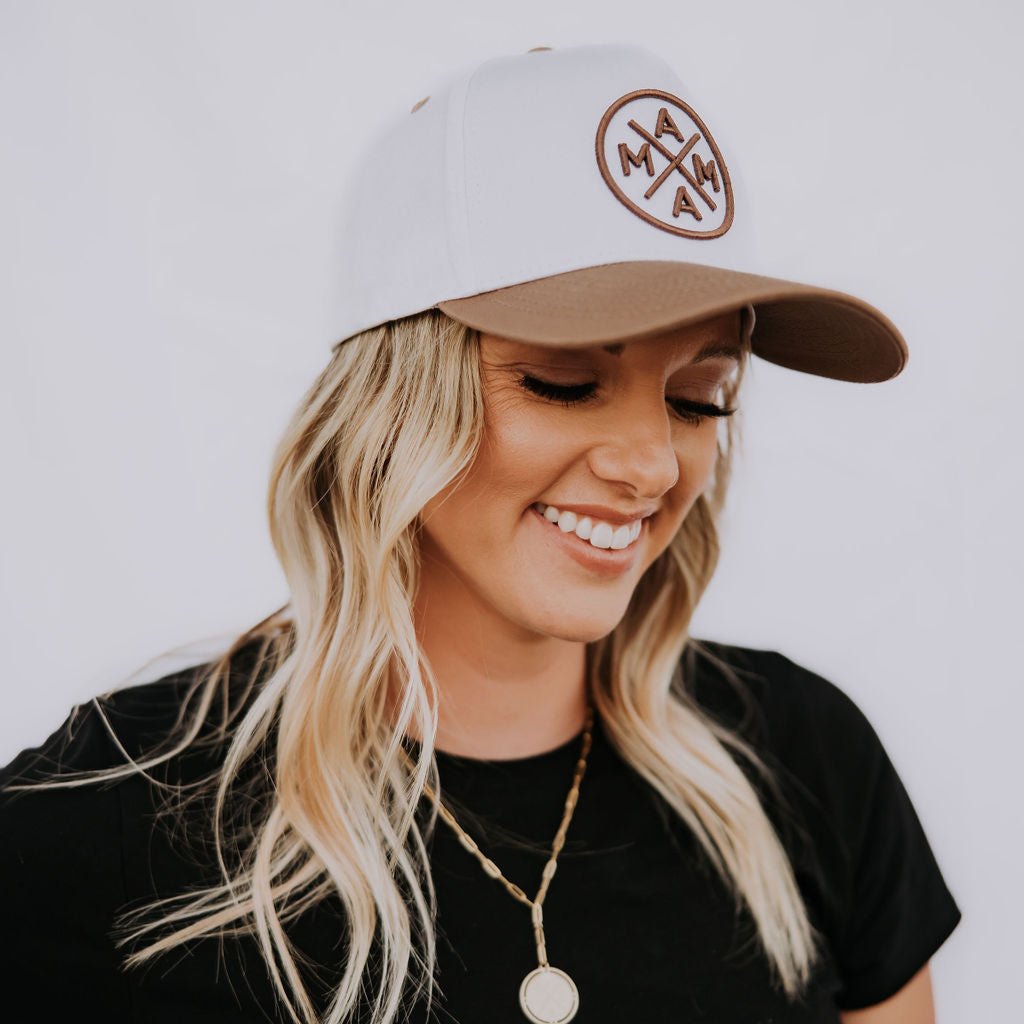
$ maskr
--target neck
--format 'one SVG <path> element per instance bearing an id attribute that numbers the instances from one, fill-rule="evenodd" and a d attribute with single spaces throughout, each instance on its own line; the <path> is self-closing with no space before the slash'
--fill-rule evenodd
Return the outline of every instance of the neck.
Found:
<path id="1" fill-rule="evenodd" d="M 453 606 L 449 596 L 421 594 L 415 609 L 416 627 L 420 645 L 434 673 L 440 699 L 435 748 L 452 754 L 481 759 L 508 759 L 532 756 L 561 746 L 583 730 L 586 712 L 585 645 L 524 630 L 477 604 Z M 409 736 L 421 740 L 410 727 Z"/>

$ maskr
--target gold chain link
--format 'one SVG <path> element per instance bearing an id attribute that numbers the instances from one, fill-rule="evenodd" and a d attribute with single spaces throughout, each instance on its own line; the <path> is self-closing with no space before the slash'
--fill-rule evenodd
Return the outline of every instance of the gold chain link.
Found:
<path id="1" fill-rule="evenodd" d="M 531 915 L 540 966 L 548 967 L 543 927 L 542 905 L 557 867 L 557 857 L 564 844 L 569 824 L 578 800 L 579 787 L 586 769 L 587 757 L 591 748 L 594 707 L 588 703 L 580 757 L 576 764 L 572 786 L 566 800 L 562 821 L 553 841 L 551 855 L 542 872 L 542 882 L 536 898 L 531 901 L 520 887 L 506 879 L 495 863 L 482 852 L 476 842 L 459 825 L 451 811 L 440 801 L 438 807 L 439 813 L 456 833 L 461 845 L 478 859 L 488 875 L 501 882 L 513 897 L 531 908 Z M 433 788 L 427 783 L 423 789 L 432 800 L 435 796 Z M 408 763 L 408 755 L 403 752 Z"/>

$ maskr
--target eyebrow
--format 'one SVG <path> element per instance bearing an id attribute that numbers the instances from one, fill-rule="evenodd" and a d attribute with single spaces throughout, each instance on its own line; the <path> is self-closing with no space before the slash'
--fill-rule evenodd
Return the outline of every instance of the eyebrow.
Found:
<path id="1" fill-rule="evenodd" d="M 728 358 L 740 363 L 742 356 L 742 349 L 734 342 L 713 341 L 706 344 L 699 350 L 691 361 L 691 365 L 716 358 Z M 621 342 L 601 346 L 603 350 L 615 356 L 619 356 L 623 350 L 625 344 Z"/>
<path id="2" fill-rule="evenodd" d="M 715 358 L 727 358 L 740 363 L 743 351 L 740 345 L 732 341 L 717 341 L 708 343 L 702 347 L 690 362 L 697 363 Z"/>

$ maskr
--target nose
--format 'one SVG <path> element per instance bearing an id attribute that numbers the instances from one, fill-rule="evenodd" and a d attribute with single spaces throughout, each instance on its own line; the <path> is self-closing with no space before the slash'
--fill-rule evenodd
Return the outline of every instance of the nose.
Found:
<path id="1" fill-rule="evenodd" d="M 591 447 L 588 458 L 591 470 L 600 478 L 628 485 L 638 497 L 654 500 L 670 490 L 680 480 L 679 453 L 673 441 L 672 415 L 662 395 L 648 393 L 631 402 L 618 404 L 616 410 L 609 407 L 607 421 L 602 427 L 600 439 Z"/>

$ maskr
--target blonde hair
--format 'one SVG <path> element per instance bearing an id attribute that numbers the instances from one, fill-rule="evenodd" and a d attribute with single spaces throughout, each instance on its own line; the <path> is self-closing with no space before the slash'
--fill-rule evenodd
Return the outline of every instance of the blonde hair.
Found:
<path id="1" fill-rule="evenodd" d="M 268 496 L 272 540 L 287 579 L 292 601 L 240 635 L 223 654 L 196 672 L 165 747 L 136 760 L 123 749 L 128 764 L 20 788 L 80 785 L 143 773 L 192 746 L 231 742 L 193 796 L 213 796 L 212 832 L 221 881 L 206 889 L 161 899 L 119 916 L 117 946 L 149 941 L 123 961 L 129 969 L 192 939 L 254 933 L 290 1018 L 301 1024 L 337 1024 L 354 1018 L 376 933 L 380 929 L 381 969 L 372 1009 L 372 1024 L 390 1024 L 398 1018 L 407 979 L 416 980 L 412 998 L 434 995 L 436 898 L 424 839 L 438 822 L 436 801 L 422 830 L 414 816 L 427 782 L 443 797 L 433 755 L 438 689 L 413 630 L 412 604 L 418 581 L 417 535 L 423 506 L 471 465 L 481 439 L 483 408 L 479 367 L 479 334 L 434 309 L 364 331 L 339 345 L 294 414 L 275 451 Z M 736 424 L 727 418 L 711 487 L 697 499 L 674 540 L 641 578 L 621 623 L 586 650 L 587 682 L 611 743 L 690 828 L 739 907 L 749 907 L 775 980 L 794 999 L 809 979 L 819 936 L 810 922 L 787 854 L 738 758 L 746 759 L 770 783 L 771 771 L 747 743 L 704 713 L 688 692 L 682 660 L 691 618 L 720 557 L 716 523 L 727 491 Z M 322 1020 L 302 982 L 286 925 L 330 894 L 341 898 L 347 923 L 345 971 Z M 258 640 L 255 663 L 240 699 L 230 702 L 226 682 L 235 653 Z M 260 787 L 259 813 L 232 817 L 235 793 L 248 766 Z M 423 742 L 408 769 L 402 741 L 412 723 Z M 731 406 L 742 380 L 746 358 L 722 391 Z M 202 735 L 220 695 L 221 719 L 213 734 Z M 748 309 L 743 336 L 748 357 L 753 313 Z M 150 779 L 180 800 L 183 789 Z M 114 736 L 97 697 L 92 702 Z"/>

